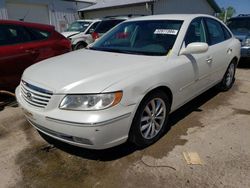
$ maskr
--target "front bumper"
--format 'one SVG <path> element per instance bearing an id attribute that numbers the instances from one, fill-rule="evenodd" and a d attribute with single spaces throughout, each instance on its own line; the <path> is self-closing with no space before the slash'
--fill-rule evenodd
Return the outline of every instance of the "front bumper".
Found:
<path id="1" fill-rule="evenodd" d="M 20 86 L 16 90 L 16 97 L 19 104 L 23 110 L 25 115 L 27 119 L 36 129 L 49 136 L 56 139 L 69 144 L 85 148 L 96 149 L 104 149 L 116 146 L 123 143 L 127 141 L 130 128 L 134 114 L 135 110 L 135 105 L 126 107 L 122 105 L 117 105 L 109 109 L 98 111 L 74 111 L 60 110 L 58 107 L 61 100 L 64 96 L 62 95 L 53 95 L 47 107 L 43 109 L 37 108 L 31 105 L 25 101 L 21 95 Z"/>
<path id="2" fill-rule="evenodd" d="M 241 49 L 241 57 L 246 58 L 250 58 L 250 47 L 246 46 L 242 46 Z"/>

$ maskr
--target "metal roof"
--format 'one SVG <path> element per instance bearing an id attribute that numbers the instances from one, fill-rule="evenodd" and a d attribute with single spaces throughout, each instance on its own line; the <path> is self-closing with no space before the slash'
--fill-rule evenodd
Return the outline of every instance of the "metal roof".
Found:
<path id="1" fill-rule="evenodd" d="M 95 2 L 97 3 L 93 5 L 86 8 L 81 9 L 78 11 L 91 11 L 101 9 L 116 7 L 126 6 L 135 4 L 148 3 L 156 1 L 157 0 L 99 0 Z M 207 0 L 207 1 L 211 7 L 216 11 L 214 12 L 221 12 L 221 10 L 217 3 L 216 4 L 215 0 Z"/>
<path id="2" fill-rule="evenodd" d="M 89 11 L 101 9 L 115 7 L 125 6 L 135 4 L 147 3 L 155 1 L 153 0 L 100 0 L 98 1 L 97 2 L 97 3 L 89 7 L 78 10 L 81 11 Z"/>

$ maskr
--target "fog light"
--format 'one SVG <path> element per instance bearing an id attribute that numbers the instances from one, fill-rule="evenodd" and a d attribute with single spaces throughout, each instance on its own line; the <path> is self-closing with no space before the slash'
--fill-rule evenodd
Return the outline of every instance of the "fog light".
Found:
<path id="1" fill-rule="evenodd" d="M 84 138 L 76 137 L 72 137 L 72 140 L 75 142 L 83 144 L 92 145 L 94 144 L 89 140 Z"/>

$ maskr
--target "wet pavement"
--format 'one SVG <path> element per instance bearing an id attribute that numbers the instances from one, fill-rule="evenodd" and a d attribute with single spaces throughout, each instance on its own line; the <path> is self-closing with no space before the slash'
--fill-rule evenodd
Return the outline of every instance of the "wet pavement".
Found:
<path id="1" fill-rule="evenodd" d="M 220 93 L 216 89 L 212 89 L 187 104 L 172 114 L 169 120 L 169 130 L 157 143 L 143 150 L 138 150 L 131 145 L 125 144 L 105 151 L 93 151 L 67 145 L 46 137 L 47 142 L 28 124 L 19 108 L 12 105 L 0 109 L 0 183 L 0 187 L 48 187 L 52 188 L 63 187 L 106 187 L 110 188 L 115 187 L 200 187 L 250 187 L 250 88 L 250 66 L 243 65 L 238 69 L 236 83 L 230 91 Z M 202 165 L 188 165 L 183 156 L 183 152 L 197 152 L 202 160 Z"/>

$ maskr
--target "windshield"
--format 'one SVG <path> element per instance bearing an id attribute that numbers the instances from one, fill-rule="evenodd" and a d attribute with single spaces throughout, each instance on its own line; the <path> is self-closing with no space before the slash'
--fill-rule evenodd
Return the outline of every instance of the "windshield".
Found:
<path id="1" fill-rule="evenodd" d="M 83 32 L 88 28 L 91 23 L 92 22 L 73 22 L 68 28 L 66 31 L 68 31 L 73 32 L 71 31 Z"/>
<path id="2" fill-rule="evenodd" d="M 233 32 L 245 33 L 250 32 L 250 18 L 240 18 L 236 19 L 233 19 L 229 20 L 228 25 L 228 26 L 232 31 Z"/>
<path id="3" fill-rule="evenodd" d="M 177 37 L 183 21 L 163 20 L 152 20 L 148 21 L 136 21 L 126 22 L 119 25 L 113 29 L 108 33 L 97 41 L 90 49 L 102 51 L 116 52 L 121 53 L 135 54 L 144 55 L 159 55 L 157 56 L 166 55 L 172 49 Z"/>

